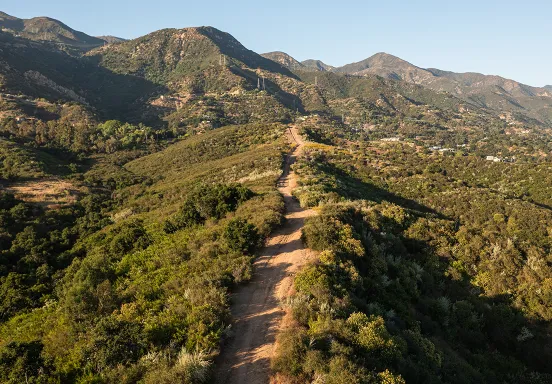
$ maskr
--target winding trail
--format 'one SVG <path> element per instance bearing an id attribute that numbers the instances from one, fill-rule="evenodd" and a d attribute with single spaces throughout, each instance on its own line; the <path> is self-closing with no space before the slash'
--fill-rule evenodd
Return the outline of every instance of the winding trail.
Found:
<path id="1" fill-rule="evenodd" d="M 301 234 L 305 218 L 313 215 L 315 211 L 302 209 L 291 193 L 296 186 L 296 176 L 290 167 L 302 151 L 304 143 L 294 126 L 287 130 L 291 142 L 296 143 L 296 147 L 287 157 L 282 174 L 278 181 L 278 189 L 283 196 L 286 210 L 286 220 L 283 226 L 272 234 L 260 256 L 255 260 L 253 278 L 249 283 L 238 288 L 232 296 L 231 312 L 235 322 L 233 329 L 233 337 L 228 340 L 217 359 L 217 363 L 213 378 L 214 383 L 221 384 L 265 384 L 269 382 L 270 374 L 270 361 L 275 349 L 275 340 L 285 312 L 279 301 L 289 295 L 293 286 L 293 275 L 312 257 L 312 252 L 303 245 Z"/>

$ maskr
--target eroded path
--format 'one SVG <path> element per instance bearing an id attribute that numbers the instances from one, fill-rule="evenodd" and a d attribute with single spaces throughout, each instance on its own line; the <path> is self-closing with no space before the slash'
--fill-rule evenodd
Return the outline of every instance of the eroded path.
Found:
<path id="1" fill-rule="evenodd" d="M 287 158 L 282 175 L 278 182 L 278 188 L 284 198 L 286 210 L 286 223 L 270 237 L 265 248 L 254 264 L 254 274 L 251 281 L 237 290 L 232 296 L 233 304 L 231 310 L 233 317 L 236 321 L 233 330 L 233 336 L 222 349 L 214 375 L 214 382 L 218 384 L 236 384 L 240 383 L 257 384 L 265 384 L 269 382 L 270 372 L 270 361 L 275 349 L 275 339 L 285 312 L 280 305 L 280 300 L 288 296 L 292 287 L 293 276 L 312 256 L 311 252 L 305 248 L 301 240 L 301 232 L 305 218 L 313 215 L 315 211 L 302 209 L 291 194 L 296 185 L 296 177 L 290 167 L 302 151 L 304 143 L 295 128 L 289 128 L 288 137 L 298 145 Z"/>

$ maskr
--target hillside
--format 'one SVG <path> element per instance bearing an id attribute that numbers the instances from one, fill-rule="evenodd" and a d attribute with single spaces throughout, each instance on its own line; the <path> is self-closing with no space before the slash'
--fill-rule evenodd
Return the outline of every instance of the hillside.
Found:
<path id="1" fill-rule="evenodd" d="M 528 86 L 515 81 L 496 76 L 491 76 L 474 73 L 457 73 L 444 71 L 436 69 L 426 69 L 420 68 L 394 56 L 384 53 L 379 53 L 365 60 L 338 68 L 335 72 L 363 76 L 369 74 L 373 74 L 392 79 L 418 84 L 436 91 L 445 91 L 485 108 L 493 109 L 499 112 L 508 112 L 537 119 L 549 125 L 552 120 L 552 93 L 547 89 Z"/>
<path id="2" fill-rule="evenodd" d="M 120 75 L 112 72 L 101 67 L 89 59 L 72 56 L 45 43 L 32 41 L 0 32 L 0 60 L 3 64 L 0 68 L 0 92 L 6 94 L 12 94 L 37 98 L 45 98 L 54 102 L 60 100 L 77 102 L 88 107 L 92 107 L 105 116 L 118 117 L 132 113 L 143 105 L 143 97 L 156 91 L 159 86 L 140 78 Z"/>
<path id="3" fill-rule="evenodd" d="M 198 27 L 199 28 L 171 29 L 161 30 L 137 39 L 100 47 L 87 53 L 86 57 L 95 62 L 101 67 L 119 75 L 140 78 L 160 87 L 158 92 L 149 95 L 149 100 L 145 100 L 152 115 L 159 115 L 177 129 L 194 121 L 195 126 L 217 127 L 229 123 L 239 123 L 262 119 L 270 121 L 287 119 L 289 112 L 288 108 L 300 104 L 296 97 L 283 91 L 275 80 L 280 79 L 288 79 L 294 82 L 295 76 L 288 69 L 247 49 L 229 34 L 210 27 Z M 263 106 L 256 112 L 251 108 Z"/>
<path id="4" fill-rule="evenodd" d="M 332 71 L 336 68 L 328 65 L 319 60 L 313 60 L 311 59 L 300 62 L 288 54 L 280 51 L 270 52 L 262 54 L 262 56 L 273 61 L 278 63 L 292 71 L 306 71 L 310 70 L 319 71 Z"/>
<path id="5" fill-rule="evenodd" d="M 334 70 L 338 73 L 344 73 L 362 76 L 368 74 L 377 75 L 386 78 L 405 81 L 417 84 L 421 83 L 431 75 L 427 71 L 417 67 L 397 57 L 384 53 L 377 53 L 369 58 L 359 62 L 345 65 Z"/>
<path id="6" fill-rule="evenodd" d="M 278 63 L 287 68 L 291 70 L 300 70 L 306 68 L 303 64 L 299 62 L 289 55 L 283 52 L 278 51 L 274 52 L 269 52 L 260 55 L 266 58 Z"/>
<path id="7" fill-rule="evenodd" d="M 127 39 L 126 39 L 114 36 L 108 35 L 104 36 L 95 36 L 99 39 L 103 40 L 108 43 L 112 44 L 113 43 L 118 43 L 123 42 L 129 40 Z"/>
<path id="8" fill-rule="evenodd" d="M 326 64 L 319 60 L 317 60 L 310 59 L 302 62 L 300 63 L 307 68 L 308 68 L 320 71 L 332 71 L 336 68 L 334 67 Z"/>
<path id="9" fill-rule="evenodd" d="M 0 383 L 197 384 L 216 383 L 437 384 L 547 384 L 552 382 L 552 131 L 546 121 L 550 87 L 536 88 L 498 77 L 419 68 L 399 58 L 382 53 L 338 69 L 312 59 L 301 63 L 281 51 L 258 56 L 229 34 L 212 27 L 163 29 L 132 40 L 107 39 L 90 50 L 83 36 L 61 24 L 58 36 L 51 20 L 39 21 L 46 34 L 25 32 L 25 21 L 3 14 L 2 21 L 21 31 L 0 32 Z"/>
<path id="10" fill-rule="evenodd" d="M 45 41 L 73 47 L 86 50 L 102 45 L 106 42 L 103 39 L 94 37 L 73 29 L 59 21 L 48 17 L 37 17 L 29 19 L 20 19 L 9 15 L 0 11 L 0 30 L 14 35 L 15 36 L 37 41 Z"/>
<path id="11" fill-rule="evenodd" d="M 218 65 L 219 69 L 223 67 L 231 68 L 244 66 L 255 71 L 258 68 L 289 76 L 293 76 L 287 69 L 247 49 L 229 34 L 210 27 L 197 27 L 199 28 L 167 29 L 158 31 L 137 39 L 111 46 L 101 47 L 88 53 L 88 56 L 97 58 L 101 65 L 115 72 L 143 76 L 149 80 L 164 84 L 177 86 L 178 76 L 192 75 Z M 226 56 L 227 62 L 221 62 L 221 55 Z M 229 83 L 225 86 L 230 89 L 233 84 Z"/>
<path id="12" fill-rule="evenodd" d="M 0 44 L 5 48 L 0 53 L 0 58 L 6 65 L 0 69 L 2 76 L 2 92 L 46 98 L 53 101 L 60 99 L 77 101 L 95 108 L 103 117 L 148 122 L 159 125 L 163 118 L 176 128 L 193 123 L 196 127 L 203 124 L 209 127 L 217 127 L 226 123 L 246 122 L 252 119 L 282 120 L 287 118 L 286 105 L 293 105 L 293 97 L 281 91 L 276 83 L 267 79 L 263 81 L 265 92 L 259 92 L 261 76 L 257 71 L 264 71 L 272 76 L 295 77 L 287 69 L 246 49 L 229 35 L 209 28 L 193 28 L 185 30 L 163 30 L 140 39 L 102 46 L 82 57 L 73 57 L 40 42 L 34 42 L 5 33 L 0 33 Z M 262 113 L 253 111 L 253 106 L 267 105 Z M 133 53 L 136 49 L 145 53 L 138 60 Z"/>
<path id="13" fill-rule="evenodd" d="M 301 63 L 302 67 L 296 65 L 296 60 L 284 53 L 279 53 L 278 57 L 268 57 L 289 66 L 289 69 L 296 71 L 328 71 L 342 74 L 358 76 L 367 76 L 374 75 L 389 79 L 420 85 L 438 92 L 446 92 L 451 94 L 481 108 L 492 110 L 502 114 L 507 121 L 517 120 L 521 121 L 536 120 L 548 125 L 552 124 L 552 95 L 550 87 L 533 87 L 511 80 L 496 76 L 485 75 L 477 73 L 455 73 L 432 68 L 426 69 L 418 67 L 402 59 L 382 52 L 374 55 L 364 60 L 339 67 L 333 67 L 316 60 L 308 60 Z"/>

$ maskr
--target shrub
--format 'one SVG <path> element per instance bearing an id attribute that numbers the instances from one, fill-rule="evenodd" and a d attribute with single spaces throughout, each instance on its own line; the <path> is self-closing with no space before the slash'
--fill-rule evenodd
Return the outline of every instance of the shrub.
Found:
<path id="1" fill-rule="evenodd" d="M 336 356 L 329 362 L 329 372 L 325 379 L 325 384 L 359 384 L 369 382 L 369 376 L 365 369 L 356 365 L 344 356 Z"/>
<path id="2" fill-rule="evenodd" d="M 400 375 L 396 375 L 386 369 L 385 371 L 378 373 L 378 379 L 379 383 L 384 384 L 406 384 L 406 382 Z"/>
<path id="3" fill-rule="evenodd" d="M 323 214 L 308 219 L 304 228 L 302 236 L 308 247 L 319 251 L 330 250 L 348 257 L 360 257 L 364 255 L 364 249 L 360 241 L 356 238 L 356 234 L 351 226 L 332 216 Z"/>
<path id="4" fill-rule="evenodd" d="M 404 341 L 390 335 L 385 326 L 384 319 L 380 317 L 371 316 L 368 322 L 359 327 L 356 336 L 356 341 L 366 352 L 370 356 L 380 362 L 389 363 L 397 359 L 401 356 L 401 351 Z"/>
<path id="5" fill-rule="evenodd" d="M 195 225 L 203 224 L 206 220 L 211 218 L 220 219 L 230 212 L 235 211 L 238 206 L 249 199 L 254 196 L 253 192 L 247 188 L 239 184 L 216 184 L 209 186 L 201 186 L 197 188 L 187 197 L 179 211 L 175 216 L 173 220 L 167 220 L 164 224 L 164 231 L 167 233 L 173 233 L 180 229 L 191 227 Z"/>
<path id="6" fill-rule="evenodd" d="M 278 349 L 275 356 L 272 361 L 272 367 L 275 371 L 294 376 L 298 376 L 303 373 L 303 365 L 305 360 L 307 349 L 307 337 L 305 331 L 299 328 L 290 328 L 280 333 L 277 341 Z"/>
<path id="7" fill-rule="evenodd" d="M 211 363 L 207 358 L 207 356 L 204 352 L 200 351 L 192 353 L 188 352 L 184 347 L 180 352 L 176 361 L 174 369 L 181 375 L 186 382 L 201 383 L 206 382 L 209 377 L 209 374 Z"/>
<path id="8" fill-rule="evenodd" d="M 116 234 L 111 241 L 110 246 L 111 252 L 117 255 L 122 255 L 136 249 L 144 249 L 151 244 L 152 241 L 145 229 L 142 221 L 136 220 L 125 223 L 119 228 L 116 230 Z"/>
<path id="9" fill-rule="evenodd" d="M 195 191 L 190 198 L 195 205 L 198 213 L 204 218 L 214 218 L 219 219 L 223 217 L 229 212 L 234 211 L 238 205 L 252 197 L 253 193 L 247 188 L 238 184 L 224 185 L 226 184 L 217 184 L 212 186 L 202 186 Z"/>
<path id="10" fill-rule="evenodd" d="M 306 267 L 300 272 L 297 275 L 295 279 L 295 287 L 298 292 L 314 296 L 320 300 L 327 301 L 329 300 L 333 285 L 330 275 L 327 272 L 327 267 L 322 265 L 314 265 L 314 264 Z"/>
<path id="11" fill-rule="evenodd" d="M 30 342 L 12 342 L 6 345 L 0 352 L 0 382 L 8 384 L 31 383 L 46 383 L 46 375 L 48 370 L 48 366 L 45 362 L 41 355 L 43 348 L 41 341 L 32 341 Z"/>
<path id="12" fill-rule="evenodd" d="M 261 238 L 255 226 L 242 219 L 237 218 L 231 220 L 227 225 L 224 230 L 223 236 L 229 248 L 235 251 L 242 252 L 245 254 L 253 254 L 260 245 Z"/>
<path id="13" fill-rule="evenodd" d="M 99 321 L 94 330 L 93 337 L 87 350 L 87 354 L 96 371 L 101 371 L 118 364 L 127 364 L 135 362 L 145 353 L 146 347 L 146 339 L 139 324 L 117 320 L 111 317 L 107 317 Z"/>

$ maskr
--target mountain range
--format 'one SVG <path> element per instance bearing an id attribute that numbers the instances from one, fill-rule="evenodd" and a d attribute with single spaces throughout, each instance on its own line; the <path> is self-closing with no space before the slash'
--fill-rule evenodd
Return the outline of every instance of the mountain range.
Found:
<path id="1" fill-rule="evenodd" d="M 541 88 L 529 86 L 503 77 L 476 73 L 458 73 L 431 68 L 426 69 L 418 67 L 398 57 L 382 52 L 374 55 L 364 60 L 339 67 L 333 67 L 325 64 L 318 60 L 308 60 L 300 63 L 292 57 L 282 52 L 270 52 L 262 55 L 294 70 L 304 70 L 327 71 L 356 76 L 376 75 L 385 78 L 420 85 L 439 92 L 447 92 L 483 108 L 488 108 L 503 112 L 516 113 L 540 120 L 549 122 L 552 118 L 552 86 L 546 86 Z"/>
<path id="2" fill-rule="evenodd" d="M 126 40 L 112 36 L 94 37 L 73 29 L 59 21 L 45 17 L 21 19 L 0 12 L 1 44 L 6 48 L 0 54 L 0 59 L 4 65 L 0 70 L 3 92 L 28 94 L 35 97 L 52 96 L 83 102 L 103 111 L 124 109 L 126 114 L 144 119 L 146 115 L 166 117 L 188 101 L 194 103 L 193 94 L 218 92 L 219 113 L 238 99 L 244 102 L 243 92 L 261 88 L 267 92 L 261 97 L 271 105 L 280 105 L 275 109 L 326 110 L 336 108 L 329 103 L 332 98 L 359 97 L 397 109 L 393 99 L 398 95 L 414 104 L 431 102 L 440 107 L 450 104 L 461 105 L 495 114 L 505 120 L 547 125 L 552 124 L 552 90 L 550 86 L 540 88 L 528 86 L 505 78 L 474 73 L 456 73 L 430 68 L 426 70 L 387 53 L 379 53 L 359 62 L 337 67 L 315 60 L 298 61 L 284 52 L 272 52 L 261 55 L 249 50 L 229 34 L 210 27 L 159 30 L 134 40 Z M 378 83 L 376 92 L 365 85 Z M 380 95 L 385 95 L 385 102 L 379 102 Z"/>
<path id="3" fill-rule="evenodd" d="M 424 69 L 385 53 L 338 68 L 313 59 L 301 62 L 281 51 L 259 55 L 225 32 L 212 27 L 166 28 L 129 41 L 111 36 L 92 37 L 49 18 L 19 19 L 2 13 L 0 36 L 0 383 L 125 383 L 129 384 L 282 383 L 371 383 L 375 384 L 462 383 L 552 384 L 552 239 L 552 120 L 549 115 L 552 87 L 535 88 L 495 76 Z"/>
<path id="4" fill-rule="evenodd" d="M 262 54 L 263 57 L 267 58 L 276 62 L 292 70 L 305 70 L 328 71 L 333 71 L 337 68 L 326 64 L 319 60 L 307 60 L 300 62 L 284 52 L 276 51 Z"/>

